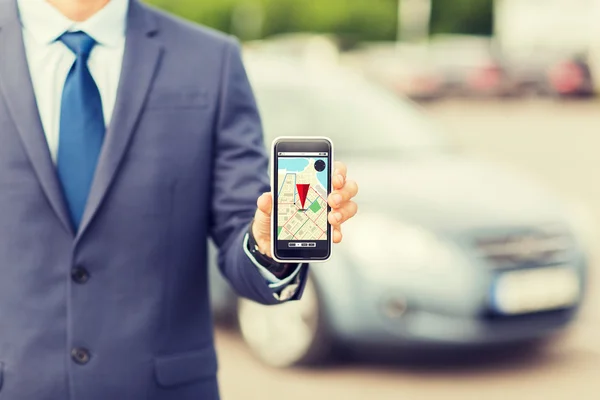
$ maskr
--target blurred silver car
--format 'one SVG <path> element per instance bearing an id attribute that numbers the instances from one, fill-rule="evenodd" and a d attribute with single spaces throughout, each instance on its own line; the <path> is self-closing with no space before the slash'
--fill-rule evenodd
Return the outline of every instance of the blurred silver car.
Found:
<path id="1" fill-rule="evenodd" d="M 505 66 L 515 84 L 517 94 L 523 95 L 557 96 L 562 98 L 573 97 L 588 97 L 594 95 L 594 83 L 588 58 L 587 56 L 555 51 L 540 51 L 533 53 L 529 52 L 505 54 Z"/>
<path id="2" fill-rule="evenodd" d="M 311 268 L 310 279 L 302 301 L 267 308 L 242 299 L 238 301 L 217 273 L 212 274 L 214 311 L 218 314 L 236 312 L 244 339 L 260 360 L 279 367 L 321 361 L 336 344 L 393 346 L 399 344 L 449 345 L 502 344 L 546 337 L 566 327 L 575 317 L 583 296 L 587 259 L 585 249 L 568 209 L 552 194 L 517 171 L 466 156 L 450 145 L 440 128 L 411 104 L 338 69 L 313 68 L 249 57 L 247 63 L 264 121 L 267 140 L 279 135 L 324 135 L 332 138 L 336 146 L 336 156 L 347 163 L 351 176 L 361 184 L 359 215 L 344 227 L 344 242 L 334 248 L 332 261 Z"/>
<path id="3" fill-rule="evenodd" d="M 400 95 L 418 101 L 436 100 L 447 94 L 445 90 L 445 77 L 440 69 L 434 64 L 428 47 L 421 44 L 368 43 L 361 45 L 358 49 L 344 53 L 341 59 L 342 63 L 362 71 L 367 77 Z"/>
<path id="4" fill-rule="evenodd" d="M 499 51 L 494 40 L 487 37 L 464 35 L 436 35 L 429 41 L 428 48 L 432 62 L 444 77 L 444 89 L 447 96 L 501 97 L 515 95 L 515 83 L 506 68 L 502 55 Z"/>

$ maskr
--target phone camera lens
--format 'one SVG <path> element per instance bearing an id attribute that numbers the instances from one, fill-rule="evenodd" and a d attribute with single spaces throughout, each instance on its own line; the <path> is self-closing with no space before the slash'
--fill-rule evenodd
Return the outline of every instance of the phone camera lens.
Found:
<path id="1" fill-rule="evenodd" d="M 321 172 L 326 169 L 326 163 L 322 160 L 318 160 L 314 163 L 314 167 L 316 171 Z"/>

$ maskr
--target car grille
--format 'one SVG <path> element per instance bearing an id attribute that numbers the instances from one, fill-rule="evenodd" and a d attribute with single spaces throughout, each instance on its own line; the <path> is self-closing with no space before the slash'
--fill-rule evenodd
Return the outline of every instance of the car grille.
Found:
<path id="1" fill-rule="evenodd" d="M 574 245 L 571 237 L 564 232 L 539 230 L 533 230 L 498 234 L 490 234 L 479 236 L 475 241 L 475 246 L 482 257 L 486 259 L 495 268 L 504 269 L 555 264 L 567 262 L 571 256 Z"/>

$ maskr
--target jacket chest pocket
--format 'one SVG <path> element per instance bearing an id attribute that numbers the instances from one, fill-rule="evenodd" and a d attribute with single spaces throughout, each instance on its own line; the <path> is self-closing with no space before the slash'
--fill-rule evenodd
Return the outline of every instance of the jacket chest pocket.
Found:
<path id="1" fill-rule="evenodd" d="M 157 88 L 150 93 L 146 105 L 146 110 L 169 109 L 201 109 L 209 106 L 209 97 L 206 90 L 198 88 Z"/>

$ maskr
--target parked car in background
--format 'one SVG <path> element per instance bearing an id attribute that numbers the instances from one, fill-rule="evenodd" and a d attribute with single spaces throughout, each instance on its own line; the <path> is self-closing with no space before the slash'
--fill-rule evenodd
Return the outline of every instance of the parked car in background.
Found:
<path id="1" fill-rule="evenodd" d="M 496 0 L 494 14 L 494 35 L 500 49 L 516 75 L 521 88 L 528 87 L 546 94 L 552 94 L 564 97 L 573 96 L 588 96 L 597 93 L 600 82 L 600 26 L 597 22 L 600 15 L 600 0 Z"/>
<path id="2" fill-rule="evenodd" d="M 536 96 L 581 97 L 592 96 L 594 92 L 593 82 L 589 66 L 585 57 L 551 52 L 540 52 L 533 54 L 528 52 L 524 54 L 509 54 L 505 59 L 505 66 L 515 85 L 515 94 L 519 96 L 536 95 Z"/>
<path id="3" fill-rule="evenodd" d="M 342 63 L 362 71 L 368 78 L 400 95 L 418 101 L 435 100 L 445 96 L 445 81 L 440 71 L 432 61 L 427 47 L 419 44 L 398 44 L 397 43 L 371 43 L 365 44 L 354 50 L 343 55 Z"/>
<path id="4" fill-rule="evenodd" d="M 438 35 L 431 39 L 428 46 L 432 62 L 440 72 L 444 78 L 446 94 L 450 96 L 491 97 L 515 95 L 515 85 L 504 64 L 502 56 L 498 50 L 493 39 L 488 37 L 465 35 Z"/>
<path id="5" fill-rule="evenodd" d="M 399 94 L 415 100 L 431 100 L 443 97 L 493 97 L 515 95 L 515 85 L 506 69 L 501 56 L 491 38 L 466 35 L 438 35 L 423 43 L 364 43 L 357 49 L 341 57 L 344 63 L 360 69 L 370 78 Z"/>
<path id="6" fill-rule="evenodd" d="M 594 84 L 590 67 L 586 56 L 574 56 L 565 57 L 549 65 L 545 75 L 551 92 L 562 97 L 589 97 L 595 94 Z"/>
<path id="7" fill-rule="evenodd" d="M 551 53 L 542 53 L 533 54 L 527 52 L 523 54 L 514 53 L 505 58 L 507 69 L 514 80 L 516 93 L 520 96 L 539 96 L 544 97 L 554 95 L 554 90 L 551 86 L 548 77 L 550 66 L 562 60 L 562 57 L 556 55 Z"/>
<path id="8" fill-rule="evenodd" d="M 244 339 L 256 356 L 269 365 L 285 367 L 324 360 L 337 345 L 394 347 L 403 344 L 459 346 L 506 344 L 545 338 L 563 330 L 574 320 L 583 298 L 587 264 L 587 250 L 568 208 L 552 193 L 518 171 L 465 155 L 449 142 L 442 129 L 412 104 L 342 69 L 323 70 L 302 66 L 295 62 L 248 54 L 246 62 L 264 122 L 267 144 L 277 135 L 328 135 L 336 145 L 336 156 L 347 163 L 351 176 L 361 184 L 359 215 L 345 227 L 344 243 L 335 246 L 332 261 L 312 267 L 303 300 L 269 308 L 235 297 L 216 271 L 213 251 L 212 296 L 216 316 L 235 313 Z"/>

